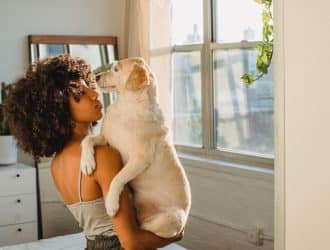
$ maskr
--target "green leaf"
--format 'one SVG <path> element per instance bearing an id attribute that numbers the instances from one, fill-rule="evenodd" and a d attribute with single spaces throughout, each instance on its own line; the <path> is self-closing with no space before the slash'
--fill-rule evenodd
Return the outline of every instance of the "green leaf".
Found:
<path id="1" fill-rule="evenodd" d="M 263 11 L 262 15 L 262 19 L 264 23 L 268 23 L 271 19 L 270 13 L 266 11 Z"/>
<path id="2" fill-rule="evenodd" d="M 245 73 L 241 78 L 244 82 L 245 83 L 248 85 L 250 85 L 255 81 L 255 77 L 254 75 Z"/>
<path id="3" fill-rule="evenodd" d="M 262 52 L 263 48 L 264 47 L 260 44 L 259 43 L 256 47 L 257 51 L 258 49 L 258 54 L 260 54 Z"/>
<path id="4" fill-rule="evenodd" d="M 264 65 L 265 63 L 267 66 L 268 62 L 268 59 L 266 54 L 263 54 L 261 58 L 261 59 Z"/>
<path id="5" fill-rule="evenodd" d="M 269 25 L 268 28 L 269 35 L 270 34 L 274 33 L 273 32 L 273 25 Z"/>
<path id="6" fill-rule="evenodd" d="M 262 60 L 261 55 L 258 55 L 256 61 L 256 65 L 258 69 L 259 71 L 259 69 L 262 65 L 263 64 Z"/>

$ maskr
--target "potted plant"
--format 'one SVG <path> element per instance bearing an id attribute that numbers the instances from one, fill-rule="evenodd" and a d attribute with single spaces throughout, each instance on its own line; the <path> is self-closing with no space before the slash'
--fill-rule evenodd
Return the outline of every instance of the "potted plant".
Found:
<path id="1" fill-rule="evenodd" d="M 3 165 L 13 164 L 17 162 L 17 150 L 16 143 L 13 136 L 11 134 L 5 119 L 3 111 L 3 102 L 7 96 L 10 89 L 10 85 L 6 85 L 3 81 L 1 84 L 0 109 L 0 164 Z"/>

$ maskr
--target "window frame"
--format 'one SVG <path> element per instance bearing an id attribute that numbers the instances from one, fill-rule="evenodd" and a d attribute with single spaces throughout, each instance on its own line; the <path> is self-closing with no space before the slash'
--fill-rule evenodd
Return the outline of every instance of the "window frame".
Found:
<path id="1" fill-rule="evenodd" d="M 201 70 L 201 98 L 202 106 L 201 113 L 202 119 L 202 148 L 190 146 L 175 144 L 176 151 L 183 156 L 186 154 L 216 160 L 231 162 L 245 165 L 265 168 L 270 169 L 274 169 L 274 156 L 257 155 L 257 153 L 249 154 L 217 149 L 214 134 L 215 136 L 215 124 L 213 112 L 214 106 L 214 95 L 213 90 L 214 84 L 212 63 L 214 51 L 224 49 L 242 49 L 255 48 L 261 41 L 243 41 L 235 43 L 220 43 L 216 42 L 216 19 L 215 0 L 203 0 L 203 43 L 178 45 L 172 45 L 171 54 L 172 59 L 174 53 L 187 52 L 200 52 Z M 171 71 L 171 87 L 174 84 L 173 79 L 173 71 Z M 174 97 L 173 92 L 171 94 L 172 98 Z M 172 110 L 174 113 L 174 106 Z"/>

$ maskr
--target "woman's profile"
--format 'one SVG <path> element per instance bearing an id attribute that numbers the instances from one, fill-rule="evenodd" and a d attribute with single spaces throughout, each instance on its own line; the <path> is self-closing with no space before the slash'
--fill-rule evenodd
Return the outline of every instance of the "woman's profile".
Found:
<path id="1" fill-rule="evenodd" d="M 95 148 L 95 158 L 97 167 L 94 173 L 89 176 L 81 175 L 80 168 L 81 148 L 80 144 L 83 138 L 90 132 L 97 121 L 102 118 L 102 106 L 98 99 L 98 94 L 95 90 L 95 78 L 88 63 L 83 59 L 64 54 L 54 57 L 47 58 L 30 65 L 24 76 L 13 83 L 11 90 L 4 104 L 4 111 L 11 133 L 16 137 L 18 146 L 24 151 L 34 156 L 38 162 L 41 157 L 53 157 L 51 165 L 51 171 L 55 185 L 64 202 L 82 228 L 87 240 L 86 249 L 153 249 L 165 246 L 171 243 L 182 239 L 183 231 L 175 237 L 168 239 L 161 238 L 151 232 L 140 229 L 136 217 L 134 207 L 129 195 L 130 189 L 126 186 L 120 197 L 120 207 L 116 216 L 111 219 L 106 212 L 104 201 L 112 180 L 122 167 L 122 163 L 120 155 L 116 149 L 110 146 L 99 146 Z"/>

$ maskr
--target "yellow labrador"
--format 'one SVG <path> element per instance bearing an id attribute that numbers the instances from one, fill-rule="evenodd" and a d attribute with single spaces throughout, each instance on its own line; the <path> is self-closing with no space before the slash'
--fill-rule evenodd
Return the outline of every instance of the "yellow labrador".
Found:
<path id="1" fill-rule="evenodd" d="M 82 142 L 81 170 L 85 174 L 91 174 L 95 167 L 94 153 L 93 146 L 108 143 L 119 151 L 125 165 L 112 181 L 106 200 L 107 211 L 110 216 L 114 216 L 119 208 L 119 196 L 127 182 L 134 191 L 134 202 L 137 212 L 137 218 L 142 228 L 165 238 L 172 237 L 182 230 L 186 223 L 191 205 L 191 199 L 190 186 L 184 170 L 177 156 L 175 149 L 168 136 L 168 130 L 164 124 L 164 119 L 158 103 L 156 85 L 154 76 L 142 58 L 129 58 L 114 63 L 110 70 L 103 74 L 98 82 L 98 86 L 105 92 L 116 91 L 118 95 L 116 102 L 109 106 L 104 117 L 100 134 L 96 136 L 87 136 Z"/>

